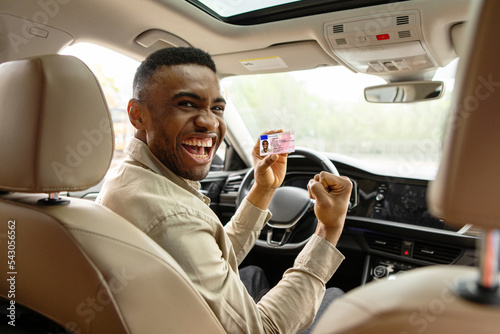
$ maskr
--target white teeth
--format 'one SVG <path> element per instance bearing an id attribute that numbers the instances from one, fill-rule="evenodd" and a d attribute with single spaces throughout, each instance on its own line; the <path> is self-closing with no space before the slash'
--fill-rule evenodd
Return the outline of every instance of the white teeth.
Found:
<path id="1" fill-rule="evenodd" d="M 191 139 L 185 140 L 181 143 L 183 144 L 191 146 L 208 147 L 212 147 L 212 139 L 210 138 L 195 138 L 197 139 L 192 138 Z"/>
<path id="2" fill-rule="evenodd" d="M 194 157 L 199 158 L 205 158 L 209 156 L 207 155 L 201 155 L 193 154 Z"/>

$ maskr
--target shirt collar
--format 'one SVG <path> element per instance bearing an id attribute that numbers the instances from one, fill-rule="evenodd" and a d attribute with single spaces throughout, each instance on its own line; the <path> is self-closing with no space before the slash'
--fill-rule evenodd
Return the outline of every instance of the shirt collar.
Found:
<path id="1" fill-rule="evenodd" d="M 137 161 L 151 170 L 156 173 L 162 175 L 182 188 L 192 193 L 208 205 L 210 204 L 210 199 L 199 192 L 201 188 L 200 182 L 186 179 L 179 177 L 169 169 L 160 161 L 156 157 L 150 150 L 148 146 L 142 141 L 134 137 L 132 137 L 129 141 L 124 151 L 130 158 Z"/>

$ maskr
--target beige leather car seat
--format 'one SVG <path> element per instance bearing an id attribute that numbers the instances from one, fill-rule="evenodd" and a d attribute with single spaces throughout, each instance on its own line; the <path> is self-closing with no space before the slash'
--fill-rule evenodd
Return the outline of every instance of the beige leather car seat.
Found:
<path id="1" fill-rule="evenodd" d="M 8 301 L 15 300 L 19 316 L 21 304 L 75 333 L 224 333 L 222 326 L 182 270 L 168 254 L 147 236 L 127 221 L 104 207 L 83 199 L 58 198 L 58 192 L 83 190 L 97 184 L 107 172 L 113 153 L 113 131 L 109 112 L 100 87 L 91 71 L 79 60 L 71 56 L 51 55 L 0 64 L 0 264 L 0 296 Z M 6 267 L 9 260 L 12 267 Z"/>
<path id="2" fill-rule="evenodd" d="M 458 266 L 435 266 L 412 270 L 397 277 L 392 281 L 381 281 L 353 290 L 331 305 L 314 330 L 314 334 L 333 333 L 351 334 L 386 333 L 407 334 L 412 333 L 441 334 L 500 333 L 500 296 L 498 288 L 498 229 L 500 224 L 500 39 L 497 35 L 499 25 L 500 0 L 488 0 L 478 4 L 472 21 L 468 22 L 470 42 L 468 52 L 461 60 L 457 77 L 452 118 L 448 125 L 448 137 L 438 175 L 428 194 L 429 206 L 434 215 L 445 219 L 447 223 L 459 226 L 474 224 L 485 229 L 481 250 L 481 268 Z"/>

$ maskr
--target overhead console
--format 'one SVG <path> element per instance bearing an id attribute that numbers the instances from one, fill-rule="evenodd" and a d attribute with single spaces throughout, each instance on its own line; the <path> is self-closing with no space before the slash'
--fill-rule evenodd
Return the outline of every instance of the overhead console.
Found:
<path id="1" fill-rule="evenodd" d="M 428 49 L 423 38 L 420 20 L 420 12 L 416 10 L 393 13 L 386 13 L 382 15 L 373 15 L 328 22 L 324 26 L 325 36 L 333 52 L 346 66 L 357 72 L 378 75 L 389 81 L 420 80 L 431 78 L 438 66 Z"/>

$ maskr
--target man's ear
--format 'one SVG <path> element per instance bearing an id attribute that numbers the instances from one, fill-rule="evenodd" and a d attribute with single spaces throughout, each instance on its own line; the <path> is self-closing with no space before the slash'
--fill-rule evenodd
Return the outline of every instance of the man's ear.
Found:
<path id="1" fill-rule="evenodd" d="M 128 116 L 131 123 L 137 130 L 144 130 L 146 129 L 145 118 L 147 117 L 145 107 L 140 101 L 134 98 L 132 98 L 129 102 L 127 108 Z"/>

